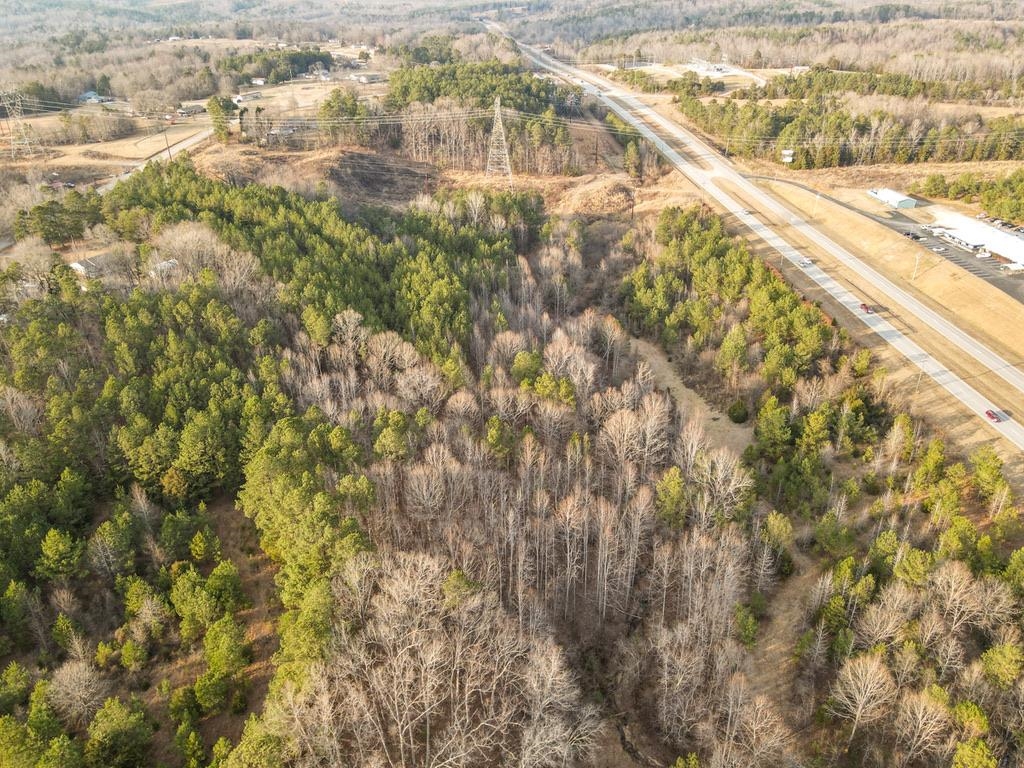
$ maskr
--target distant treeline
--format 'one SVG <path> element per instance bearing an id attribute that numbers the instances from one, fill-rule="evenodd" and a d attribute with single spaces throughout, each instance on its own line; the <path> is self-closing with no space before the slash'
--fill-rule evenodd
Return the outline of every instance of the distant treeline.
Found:
<path id="1" fill-rule="evenodd" d="M 782 105 L 731 100 L 705 102 L 688 95 L 679 99 L 680 110 L 702 130 L 713 136 L 730 152 L 740 155 L 778 160 L 781 149 L 792 149 L 794 154 L 793 168 L 801 169 L 882 163 L 909 163 L 935 161 L 1013 160 L 1023 158 L 1022 130 L 1024 122 L 1016 118 L 998 118 L 984 123 L 977 129 L 979 119 L 964 120 L 957 124 L 906 120 L 881 110 L 857 116 L 844 109 L 838 101 L 819 97 L 803 102 L 795 101 Z"/>
<path id="2" fill-rule="evenodd" d="M 481 63 L 451 63 L 438 66 L 414 66 L 401 68 L 390 74 L 388 102 L 392 109 L 401 109 L 413 102 L 431 103 L 442 97 L 452 98 L 466 105 L 490 106 L 496 97 L 500 97 L 504 106 L 526 112 L 539 113 L 555 102 L 558 89 L 553 82 L 535 77 L 520 67 L 492 61 Z"/>
<path id="3" fill-rule="evenodd" d="M 655 93 L 665 91 L 670 91 L 682 95 L 696 96 L 701 95 L 711 95 L 723 92 L 726 86 L 722 81 L 709 78 L 700 78 L 693 72 L 686 72 L 681 77 L 670 80 L 663 85 L 645 71 L 638 69 L 619 69 L 611 73 L 611 79 L 621 82 L 646 93 Z"/>
<path id="4" fill-rule="evenodd" d="M 969 81 L 949 82 L 921 80 L 905 74 L 850 71 L 838 71 L 817 65 L 808 71 L 797 75 L 783 75 L 772 78 L 764 87 L 753 86 L 735 91 L 731 97 L 741 99 L 809 98 L 849 92 L 865 95 L 871 94 L 901 96 L 906 98 L 923 97 L 935 100 L 967 100 L 981 98 L 984 94 L 980 83 Z"/>
<path id="5" fill-rule="evenodd" d="M 318 49 L 304 49 L 298 51 L 276 50 L 252 52 L 227 56 L 218 63 L 218 67 L 222 72 L 267 78 L 267 83 L 274 84 L 287 81 L 297 74 L 304 73 L 319 62 L 326 68 L 330 68 L 332 61 L 332 54 Z"/>

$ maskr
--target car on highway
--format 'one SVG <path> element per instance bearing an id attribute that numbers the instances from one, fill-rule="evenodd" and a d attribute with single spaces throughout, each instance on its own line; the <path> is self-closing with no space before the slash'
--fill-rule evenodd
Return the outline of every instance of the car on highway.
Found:
<path id="1" fill-rule="evenodd" d="M 871 306 L 866 303 L 860 303 L 860 309 L 867 314 L 872 314 L 874 310 Z"/>
<path id="2" fill-rule="evenodd" d="M 803 258 L 799 261 L 799 265 L 803 267 L 808 267 L 812 265 L 813 261 L 808 258 Z"/>
<path id="3" fill-rule="evenodd" d="M 1002 417 L 998 413 L 991 409 L 985 411 L 986 417 L 991 421 L 995 423 L 999 423 L 1002 421 Z"/>
<path id="4" fill-rule="evenodd" d="M 935 246 L 930 248 L 930 250 L 937 253 L 941 253 L 946 251 L 947 249 L 943 246 Z"/>

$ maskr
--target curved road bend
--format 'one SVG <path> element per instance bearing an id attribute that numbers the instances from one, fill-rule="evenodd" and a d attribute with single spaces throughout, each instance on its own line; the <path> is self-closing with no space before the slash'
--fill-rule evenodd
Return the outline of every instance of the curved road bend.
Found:
<path id="1" fill-rule="evenodd" d="M 950 322 L 933 311 L 787 209 L 737 172 L 715 152 L 689 132 L 674 124 L 634 97 L 603 79 L 557 61 L 528 46 L 519 44 L 525 55 L 540 66 L 566 78 L 590 86 L 586 89 L 652 143 L 674 166 L 785 258 L 802 271 L 871 329 L 987 423 L 986 410 L 996 410 L 988 399 L 948 369 L 878 314 L 867 314 L 860 309 L 861 301 L 814 264 L 804 265 L 801 254 L 769 227 L 757 219 L 713 181 L 718 177 L 733 184 L 765 211 L 789 221 L 809 240 L 901 305 L 908 311 L 1019 391 L 1024 395 L 1024 373 Z M 1024 426 L 1003 417 L 1003 421 L 989 425 L 1019 449 L 1024 450 Z M 705 171 L 689 162 L 665 140 L 664 135 L 682 142 L 713 170 Z"/>

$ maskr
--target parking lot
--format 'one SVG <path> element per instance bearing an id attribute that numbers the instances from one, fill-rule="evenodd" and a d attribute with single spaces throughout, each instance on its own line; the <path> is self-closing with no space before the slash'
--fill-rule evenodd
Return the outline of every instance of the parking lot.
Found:
<path id="1" fill-rule="evenodd" d="M 922 225 L 903 223 L 889 225 L 922 247 L 928 249 L 969 272 L 977 276 L 990 281 L 1001 278 L 1016 277 L 1013 273 L 1008 272 L 1001 261 L 993 257 L 979 259 L 976 252 L 956 245 L 932 234 Z"/>

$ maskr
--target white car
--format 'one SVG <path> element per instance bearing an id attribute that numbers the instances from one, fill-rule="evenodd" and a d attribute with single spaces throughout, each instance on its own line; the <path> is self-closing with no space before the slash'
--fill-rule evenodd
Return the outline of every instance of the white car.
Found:
<path id="1" fill-rule="evenodd" d="M 808 258 L 803 258 L 799 261 L 799 265 L 803 267 L 808 267 L 812 265 L 813 261 Z"/>

